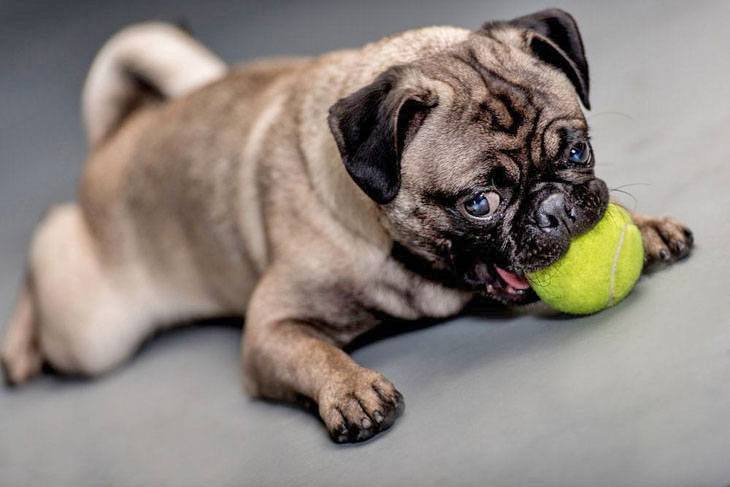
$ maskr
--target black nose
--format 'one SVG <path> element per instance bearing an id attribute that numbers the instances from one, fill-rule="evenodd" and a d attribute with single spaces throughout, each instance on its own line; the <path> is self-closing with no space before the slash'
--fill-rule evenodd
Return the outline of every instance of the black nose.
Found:
<path id="1" fill-rule="evenodd" d="M 569 234 L 573 234 L 575 230 L 576 213 L 574 207 L 568 203 L 563 193 L 552 193 L 544 199 L 539 205 L 535 213 L 535 220 L 539 228 L 546 232 L 560 230 L 561 228 Z"/>

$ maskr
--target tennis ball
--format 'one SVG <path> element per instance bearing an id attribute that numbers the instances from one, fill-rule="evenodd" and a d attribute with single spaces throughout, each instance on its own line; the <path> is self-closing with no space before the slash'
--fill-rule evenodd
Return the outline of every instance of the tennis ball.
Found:
<path id="1" fill-rule="evenodd" d="M 644 259 L 643 245 L 640 231 L 633 223 L 627 211 L 615 204 L 609 204 L 605 214 L 594 228 L 576 238 L 571 242 L 568 252 L 559 260 L 545 268 L 527 275 L 530 284 L 541 299 L 550 306 L 565 313 L 574 314 L 591 314 L 612 306 L 627 296 L 637 282 L 642 270 Z"/>

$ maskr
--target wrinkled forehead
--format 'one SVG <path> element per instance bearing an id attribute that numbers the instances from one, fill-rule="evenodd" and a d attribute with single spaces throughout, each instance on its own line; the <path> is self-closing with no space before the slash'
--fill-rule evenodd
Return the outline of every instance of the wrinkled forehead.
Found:
<path id="1" fill-rule="evenodd" d="M 476 88 L 481 95 L 490 94 L 497 96 L 510 95 L 518 100 L 526 96 L 533 105 L 556 109 L 564 113 L 578 115 L 582 114 L 579 97 L 568 77 L 561 71 L 545 63 L 530 53 L 515 45 L 501 42 L 494 38 L 474 33 L 465 41 L 457 45 L 452 50 L 443 53 L 443 58 L 451 58 L 455 62 L 445 62 L 442 66 L 452 74 L 468 80 L 471 87 Z"/>
<path id="2" fill-rule="evenodd" d="M 489 167 L 499 167 L 514 179 L 519 179 L 525 171 L 538 170 L 558 156 L 567 142 L 587 135 L 587 125 L 576 92 L 568 79 L 560 72 L 519 49 L 482 36 L 474 36 L 454 49 L 424 62 L 422 68 L 424 75 L 435 81 L 439 103 L 417 137 L 421 155 L 436 161 L 448 159 L 448 163 L 430 165 L 431 176 L 447 185 L 463 185 L 466 178 L 477 178 L 481 176 L 474 166 L 480 161 L 489 162 Z"/>

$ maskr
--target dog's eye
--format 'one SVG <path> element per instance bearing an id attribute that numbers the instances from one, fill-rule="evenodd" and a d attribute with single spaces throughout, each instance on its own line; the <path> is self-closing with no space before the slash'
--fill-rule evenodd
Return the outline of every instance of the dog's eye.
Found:
<path id="1" fill-rule="evenodd" d="M 571 146 L 568 157 L 570 162 L 578 164 L 585 164 L 590 161 L 591 155 L 591 149 L 589 145 L 585 142 L 577 142 Z"/>
<path id="2" fill-rule="evenodd" d="M 464 211 L 470 216 L 476 218 L 484 218 L 489 216 L 496 211 L 500 204 L 501 198 L 499 194 L 495 192 L 480 191 L 480 192 L 463 202 Z"/>

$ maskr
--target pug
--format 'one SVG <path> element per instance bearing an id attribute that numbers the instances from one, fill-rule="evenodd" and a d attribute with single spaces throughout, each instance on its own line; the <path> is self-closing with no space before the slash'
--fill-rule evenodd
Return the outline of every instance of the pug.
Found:
<path id="1" fill-rule="evenodd" d="M 403 397 L 387 378 L 354 362 L 342 348 L 380 323 L 453 316 L 478 296 L 513 306 L 537 300 L 524 274 L 551 264 L 564 254 L 572 238 L 592 227 L 602 216 L 609 200 L 608 186 L 594 175 L 596 161 L 582 107 L 589 110 L 589 72 L 581 36 L 573 18 L 562 10 L 546 10 L 509 21 L 488 23 L 476 31 L 450 27 L 432 27 L 403 32 L 357 49 L 337 51 L 317 57 L 270 59 L 230 68 L 185 32 L 171 25 L 149 22 L 124 29 L 103 47 L 92 66 L 83 93 L 83 109 L 90 149 L 79 187 L 78 202 L 52 207 L 39 225 L 30 246 L 26 277 L 3 344 L 2 361 L 8 383 L 24 383 L 40 372 L 43 363 L 65 373 L 99 376 L 123 362 L 156 330 L 198 318 L 225 315 L 246 316 L 241 353 L 245 389 L 255 397 L 314 405 L 334 442 L 361 442 L 390 427 L 404 407 Z M 691 231 L 673 219 L 633 215 L 643 234 L 647 261 L 671 263 L 687 256 L 693 244 Z"/>

